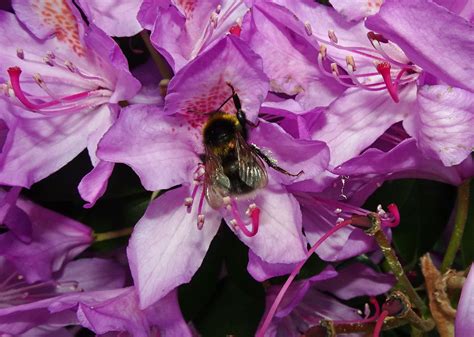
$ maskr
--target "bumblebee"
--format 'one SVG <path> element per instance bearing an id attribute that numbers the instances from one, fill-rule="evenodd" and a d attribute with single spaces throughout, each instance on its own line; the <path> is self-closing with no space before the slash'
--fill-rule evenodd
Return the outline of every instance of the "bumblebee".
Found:
<path id="1" fill-rule="evenodd" d="M 257 127 L 246 119 L 245 113 L 241 108 L 241 102 L 233 87 L 228 84 L 232 90 L 232 95 L 224 101 L 218 109 L 211 113 L 209 118 L 203 128 L 203 140 L 205 152 L 203 158 L 205 171 L 204 182 L 205 194 L 207 201 L 212 208 L 217 209 L 222 206 L 224 197 L 248 194 L 267 185 L 268 177 L 264 162 L 270 167 L 284 174 L 291 176 L 299 176 L 303 171 L 293 175 L 277 165 L 276 161 L 264 154 L 257 146 L 248 143 L 248 125 Z M 231 98 L 236 108 L 236 114 L 230 114 L 220 110 Z"/>

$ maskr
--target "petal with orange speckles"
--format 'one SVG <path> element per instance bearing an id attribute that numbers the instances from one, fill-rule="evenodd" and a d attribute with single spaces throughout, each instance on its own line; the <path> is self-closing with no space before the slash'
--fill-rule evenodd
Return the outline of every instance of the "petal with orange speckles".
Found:
<path id="1" fill-rule="evenodd" d="M 232 90 L 228 84 L 232 85 L 239 97 L 243 110 L 246 114 L 248 119 L 252 121 L 256 119 L 260 106 L 267 94 L 268 88 L 268 79 L 262 69 L 262 59 L 250 49 L 246 43 L 234 36 L 229 35 L 220 41 L 197 58 L 188 64 L 176 74 L 169 84 L 165 105 L 165 113 L 170 114 L 178 113 L 184 116 L 192 126 L 198 129 L 207 121 L 209 114 L 219 108 L 222 103 L 231 96 Z M 235 113 L 235 105 L 230 99 L 221 110 Z"/>

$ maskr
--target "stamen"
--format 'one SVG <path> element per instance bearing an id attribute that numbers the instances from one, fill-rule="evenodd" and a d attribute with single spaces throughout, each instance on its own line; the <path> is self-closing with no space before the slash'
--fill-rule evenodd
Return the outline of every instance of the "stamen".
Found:
<path id="1" fill-rule="evenodd" d="M 220 4 L 218 5 L 217 6 L 215 12 L 216 14 L 220 14 L 222 7 L 222 5 Z"/>
<path id="2" fill-rule="evenodd" d="M 52 67 L 54 66 L 54 63 L 53 63 L 51 58 L 48 56 L 44 56 L 43 58 L 43 62 Z"/>
<path id="3" fill-rule="evenodd" d="M 21 58 L 19 59 L 24 60 L 24 56 L 25 57 L 23 49 L 19 48 L 17 48 L 16 53 L 18 58 Z"/>
<path id="4" fill-rule="evenodd" d="M 328 30 L 328 36 L 331 41 L 336 44 L 338 43 L 338 39 L 334 31 L 332 30 Z"/>
<path id="5" fill-rule="evenodd" d="M 198 210 L 198 219 L 197 226 L 200 231 L 202 229 L 204 224 L 205 216 L 202 212 L 205 195 L 205 190 L 204 187 L 201 191 L 200 200 L 199 199 Z"/>
<path id="6" fill-rule="evenodd" d="M 218 20 L 218 14 L 216 12 L 212 12 L 210 17 L 210 21 L 212 25 L 212 26 L 214 29 L 217 28 Z"/>
<path id="7" fill-rule="evenodd" d="M 43 111 L 51 113 L 56 112 L 64 112 L 73 111 L 80 108 L 93 107 L 91 106 L 102 104 L 109 100 L 104 97 L 109 97 L 103 93 L 107 92 L 107 90 L 98 90 L 81 92 L 64 97 L 60 99 L 54 99 L 53 101 L 36 104 L 30 101 L 26 96 L 20 85 L 20 75 L 22 71 L 19 67 L 10 67 L 7 71 L 10 77 L 12 89 L 17 99 L 27 108 L 33 111 L 40 111 L 66 102 L 71 103 L 87 98 L 97 97 L 98 102 L 88 102 L 88 103 L 63 105 L 59 109 Z M 38 78 L 37 84 L 41 85 L 42 79 Z M 43 85 L 42 89 L 46 89 Z"/>
<path id="8" fill-rule="evenodd" d="M 356 66 L 355 61 L 353 57 L 354 56 L 349 55 L 347 56 L 346 57 L 346 63 L 348 67 L 351 67 L 351 72 L 357 71 L 356 70 Z"/>
<path id="9" fill-rule="evenodd" d="M 306 33 L 308 36 L 312 36 L 313 32 L 312 31 L 312 27 L 311 25 L 307 20 L 304 24 L 305 29 Z"/>
<path id="10" fill-rule="evenodd" d="M 373 315 L 369 317 L 370 311 L 370 309 L 366 303 L 368 311 L 365 318 L 364 319 L 356 320 L 339 320 L 334 322 L 334 323 L 341 324 L 368 323 L 375 321 L 380 317 L 380 306 L 376 298 L 372 297 L 369 300 L 371 304 L 375 307 L 375 311 Z"/>
<path id="11" fill-rule="evenodd" d="M 51 59 L 55 59 L 56 57 L 56 56 L 53 51 L 48 51 L 46 55 Z"/>
<path id="12" fill-rule="evenodd" d="M 205 215 L 201 214 L 199 214 L 198 217 L 197 228 L 200 230 L 202 230 L 205 220 Z"/>
<path id="13" fill-rule="evenodd" d="M 393 85 L 391 79 L 391 67 L 390 63 L 386 62 L 381 62 L 377 64 L 376 63 L 376 68 L 382 77 L 385 83 L 387 90 L 394 101 L 394 102 L 398 103 L 399 99 L 398 94 L 396 89 Z"/>

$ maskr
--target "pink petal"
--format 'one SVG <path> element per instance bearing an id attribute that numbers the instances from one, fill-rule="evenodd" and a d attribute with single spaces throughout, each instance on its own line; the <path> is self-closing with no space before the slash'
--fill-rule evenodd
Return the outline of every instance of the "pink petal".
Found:
<path id="1" fill-rule="evenodd" d="M 286 264 L 298 262 L 304 259 L 306 255 L 306 251 L 304 241 L 301 232 L 301 213 L 297 200 L 283 188 L 275 186 L 273 187 L 268 187 L 260 191 L 256 197 L 254 202 L 260 209 L 260 224 L 258 233 L 252 237 L 248 237 L 237 231 L 239 238 L 243 242 L 258 256 L 265 262 Z M 248 206 L 248 202 L 240 201 L 241 211 L 245 211 L 244 205 Z"/>
<path id="2" fill-rule="evenodd" d="M 163 116 L 161 108 L 148 105 L 133 105 L 123 109 L 117 121 L 103 138 L 99 145 L 98 156 L 102 159 L 110 162 L 123 163 L 132 167 L 139 176 L 144 187 L 150 190 L 166 189 L 179 184 L 192 181 L 192 174 L 200 161 L 195 150 L 196 141 L 199 147 L 201 142 L 191 138 L 183 119 L 176 116 Z"/>
<path id="3" fill-rule="evenodd" d="M 306 35 L 303 24 L 290 12 L 286 8 L 267 2 L 260 2 L 252 8 L 251 15 L 246 18 L 243 24 L 242 39 L 248 43 L 252 49 L 262 56 L 264 71 L 270 78 L 272 91 L 289 95 L 297 95 L 296 100 L 306 109 L 316 106 L 326 106 L 346 89 L 333 79 L 321 73 L 317 66 L 317 48 L 304 39 Z"/>
<path id="4" fill-rule="evenodd" d="M 407 115 L 413 111 L 416 92 L 416 87 L 412 85 L 405 88 L 400 92 L 400 103 L 394 103 L 385 92 L 376 92 L 362 91 L 358 89 L 349 89 L 342 96 L 329 106 L 326 112 L 320 116 L 315 124 L 312 139 L 319 140 L 326 142 L 330 149 L 330 164 L 336 166 L 354 157 L 370 145 L 393 124 L 404 119 Z"/>
<path id="5" fill-rule="evenodd" d="M 240 99 L 243 111 L 247 114 L 247 118 L 253 122 L 256 118 L 261 104 L 267 94 L 268 88 L 268 79 L 262 70 L 262 60 L 239 38 L 232 36 L 227 36 L 205 52 L 198 58 L 192 61 L 177 73 L 170 82 L 165 104 L 165 112 L 169 114 L 180 113 L 185 115 L 191 126 L 197 127 L 208 118 L 208 113 L 216 110 L 231 94 L 231 90 L 227 83 L 231 84 L 235 89 Z M 232 101 L 229 106 L 233 107 Z"/>
<path id="6" fill-rule="evenodd" d="M 450 85 L 474 91 L 474 79 L 472 75 L 472 65 L 471 61 L 474 57 L 474 49 L 467 46 L 474 45 L 474 29 L 466 20 L 449 12 L 444 8 L 431 2 L 420 0 L 386 0 L 379 13 L 367 19 L 366 26 L 370 29 L 382 34 L 388 39 L 399 45 L 410 60 L 438 78 Z M 423 29 L 419 29 L 420 22 L 430 23 L 423 25 Z"/>
<path id="7" fill-rule="evenodd" d="M 109 35 L 118 37 L 127 36 L 133 36 L 143 29 L 136 18 L 142 1 L 136 0 L 118 1 L 84 0 L 79 0 L 79 5 L 85 13 L 89 20 L 91 22 L 100 28 Z"/>
<path id="8" fill-rule="evenodd" d="M 331 5 L 343 16 L 350 21 L 359 21 L 369 16 L 376 14 L 379 10 L 384 0 L 331 0 Z"/>
<path id="9" fill-rule="evenodd" d="M 321 174 L 326 170 L 329 160 L 329 151 L 327 147 L 323 142 L 293 138 L 277 125 L 265 122 L 260 122 L 257 128 L 250 131 L 250 141 L 264 151 L 268 151 L 269 156 L 277 161 L 278 165 L 294 175 L 303 170 L 303 173 L 298 177 L 292 177 L 276 171 L 271 168 L 267 169 L 273 180 L 279 183 L 287 185 L 301 181 L 310 180 L 318 181 Z"/>
<path id="10" fill-rule="evenodd" d="M 424 86 L 420 88 L 417 97 L 418 109 L 416 109 L 417 114 L 411 119 L 404 123 L 408 132 L 414 136 L 417 140 L 419 147 L 427 156 L 441 160 L 445 166 L 450 166 L 458 164 L 472 153 L 474 146 L 474 99 L 474 94 L 465 90 L 442 85 L 436 85 L 432 86 Z"/>
<path id="11" fill-rule="evenodd" d="M 201 264 L 211 241 L 218 229 L 221 219 L 220 214 L 205 205 L 203 212 L 206 218 L 202 231 L 197 228 L 197 204 L 193 207 L 192 212 L 188 214 L 183 200 L 191 194 L 190 188 L 182 187 L 170 191 L 161 196 L 151 203 L 145 214 L 136 226 L 127 250 L 131 270 L 134 281 L 139 293 L 141 308 L 145 308 L 153 304 L 179 285 L 190 281 L 193 275 Z"/>

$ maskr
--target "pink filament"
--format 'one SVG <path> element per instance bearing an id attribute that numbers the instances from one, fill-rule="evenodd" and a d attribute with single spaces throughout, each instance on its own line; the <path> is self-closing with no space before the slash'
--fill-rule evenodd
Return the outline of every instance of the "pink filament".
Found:
<path id="1" fill-rule="evenodd" d="M 374 331 L 373 337 L 379 337 L 381 331 L 383 326 L 384 320 L 389 314 L 388 311 L 384 310 L 380 315 L 377 321 L 375 326 Z"/>
<path id="2" fill-rule="evenodd" d="M 240 216 L 240 213 L 238 209 L 238 205 L 233 197 L 231 200 L 231 211 L 234 218 L 239 228 L 247 237 L 251 237 L 255 236 L 258 232 L 259 226 L 259 217 L 260 209 L 256 208 L 252 210 L 250 215 L 251 219 L 252 230 L 250 232 L 247 228 Z"/>
<path id="3" fill-rule="evenodd" d="M 306 254 L 306 258 L 297 265 L 292 272 L 280 290 L 272 305 L 265 318 L 263 323 L 260 328 L 257 332 L 256 337 L 263 337 L 271 322 L 276 312 L 279 305 L 294 279 L 301 269 L 305 263 L 316 250 L 323 242 L 337 231 L 353 223 L 351 218 L 350 220 L 346 220 L 339 223 L 321 237 L 310 249 Z"/>
<path id="4" fill-rule="evenodd" d="M 35 104 L 28 99 L 21 88 L 20 83 L 20 75 L 22 71 L 19 67 L 10 67 L 7 71 L 9 75 L 11 84 L 15 95 L 22 104 L 26 107 L 34 111 L 36 111 L 53 106 L 57 105 L 65 101 L 75 101 L 89 96 L 90 91 L 82 92 L 61 98 L 61 100 L 52 100 L 52 101 L 39 104 Z"/>

